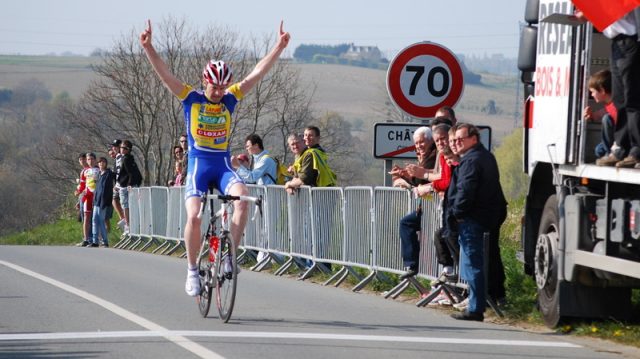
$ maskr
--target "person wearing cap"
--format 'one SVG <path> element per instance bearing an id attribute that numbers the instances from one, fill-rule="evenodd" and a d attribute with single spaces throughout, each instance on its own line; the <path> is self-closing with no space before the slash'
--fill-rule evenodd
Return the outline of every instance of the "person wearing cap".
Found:
<path id="1" fill-rule="evenodd" d="M 208 189 L 211 184 L 222 193 L 232 195 L 248 195 L 248 188 L 230 165 L 229 141 L 231 134 L 232 114 L 237 103 L 268 73 L 289 43 L 290 34 L 284 30 L 281 22 L 276 44 L 266 56 L 259 61 L 251 72 L 243 79 L 236 83 L 232 82 L 233 76 L 230 67 L 222 61 L 211 60 L 205 67 L 202 73 L 203 91 L 196 90 L 176 77 L 152 45 L 152 33 L 151 24 L 149 20 L 146 28 L 140 35 L 140 43 L 151 65 L 165 86 L 182 102 L 189 152 L 187 171 L 187 182 L 185 190 L 187 221 L 185 228 L 185 239 L 188 269 L 185 290 L 189 296 L 198 296 L 200 292 L 200 281 L 196 263 L 200 246 L 201 230 L 200 205 L 202 196 L 206 195 Z M 247 203 L 243 201 L 235 201 L 231 227 L 231 233 L 237 247 L 239 245 L 248 219 Z M 226 269 L 230 268 L 231 258 L 227 256 Z"/>
<path id="2" fill-rule="evenodd" d="M 120 205 L 121 203 L 124 213 L 125 227 L 123 232 L 128 233 L 129 227 L 129 204 L 128 197 L 130 187 L 139 187 L 142 181 L 142 177 L 131 151 L 133 146 L 130 140 L 123 140 L 120 146 L 120 152 L 122 156 L 120 166 L 116 175 L 119 189 Z"/>

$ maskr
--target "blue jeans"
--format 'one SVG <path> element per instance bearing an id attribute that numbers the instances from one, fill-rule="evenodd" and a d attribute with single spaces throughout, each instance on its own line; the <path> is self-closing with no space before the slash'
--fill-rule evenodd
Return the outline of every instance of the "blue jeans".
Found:
<path id="1" fill-rule="evenodd" d="M 401 240 L 401 250 L 403 261 L 405 267 L 410 267 L 413 269 L 418 270 L 420 247 L 420 242 L 417 233 L 420 229 L 421 223 L 421 214 L 416 211 L 413 211 L 401 219 L 399 229 Z"/>
<path id="2" fill-rule="evenodd" d="M 486 306 L 486 288 L 484 269 L 483 240 L 483 234 L 489 230 L 472 219 L 466 218 L 463 222 L 459 223 L 459 241 L 461 254 L 460 267 L 460 274 L 468 283 L 469 294 L 467 311 L 473 313 L 484 313 Z"/>
<path id="3" fill-rule="evenodd" d="M 612 117 L 609 114 L 605 114 L 602 119 L 601 142 L 597 145 L 595 149 L 595 153 L 598 158 L 605 156 L 609 154 L 614 141 L 614 133 L 615 129 Z"/>
<path id="4" fill-rule="evenodd" d="M 93 209 L 92 226 L 93 238 L 92 243 L 99 244 L 99 237 L 102 237 L 103 243 L 104 245 L 108 245 L 107 232 L 106 224 L 105 219 L 108 207 L 106 208 L 101 208 L 95 205 Z"/>

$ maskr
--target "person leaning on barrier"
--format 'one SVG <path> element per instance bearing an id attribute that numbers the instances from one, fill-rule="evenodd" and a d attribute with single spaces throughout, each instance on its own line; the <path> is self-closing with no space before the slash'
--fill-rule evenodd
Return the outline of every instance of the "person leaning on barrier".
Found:
<path id="1" fill-rule="evenodd" d="M 447 213 L 449 219 L 457 222 L 461 255 L 460 271 L 462 278 L 468 282 L 469 298 L 467 309 L 463 312 L 451 314 L 454 319 L 463 320 L 483 321 L 486 304 L 484 262 L 484 235 L 499 225 L 498 220 L 506 210 L 506 203 L 499 180 L 499 169 L 495 158 L 481 143 L 478 129 L 474 126 L 469 124 L 458 124 L 455 137 L 457 150 L 461 157 L 460 163 L 456 173 L 454 198 L 450 199 L 450 207 Z"/>
<path id="2" fill-rule="evenodd" d="M 404 168 L 395 165 L 389 173 L 392 175 L 394 187 L 399 187 L 409 189 L 415 186 L 429 182 L 423 177 L 432 171 L 436 162 L 436 150 L 432 135 L 431 129 L 427 127 L 420 127 L 413 133 L 413 139 L 418 160 L 418 165 L 408 165 Z M 400 227 L 401 249 L 404 268 L 406 272 L 400 277 L 403 279 L 416 275 L 418 271 L 420 244 L 417 233 L 420 229 L 422 210 L 421 205 L 418 208 L 402 218 L 400 222 Z"/>
<path id="3" fill-rule="evenodd" d="M 287 170 L 292 177 L 297 177 L 301 169 L 301 163 L 302 155 L 306 149 L 306 147 L 304 143 L 303 136 L 297 133 L 293 133 L 288 136 L 287 141 L 288 146 L 290 150 L 294 156 L 294 160 L 293 164 L 289 166 Z"/>
<path id="4" fill-rule="evenodd" d="M 264 149 L 263 141 L 259 135 L 255 134 L 251 134 L 245 138 L 245 148 L 247 151 L 253 157 L 253 168 L 249 168 L 245 166 L 239 161 L 238 156 L 231 156 L 231 164 L 236 171 L 237 174 L 247 183 L 254 183 L 260 185 L 266 185 L 275 184 L 275 178 L 277 177 L 275 160 L 269 156 L 269 152 Z"/>
<path id="5" fill-rule="evenodd" d="M 433 127 L 433 137 L 438 153 L 437 157 L 438 163 L 438 172 L 427 172 L 425 176 L 429 183 L 420 185 L 414 188 L 414 192 L 417 197 L 424 196 L 432 192 L 436 192 L 439 196 L 443 197 L 449 186 L 451 177 L 451 167 L 447 158 L 451 159 L 454 155 L 449 146 L 448 137 L 449 126 L 445 124 L 441 124 Z M 443 267 L 443 275 L 449 277 L 454 276 L 454 262 L 457 262 L 457 257 L 453 258 L 456 254 L 456 249 L 450 250 L 450 244 L 447 243 L 447 236 L 443 235 L 444 225 L 436 231 L 434 244 L 435 244 L 438 261 Z"/>
<path id="6" fill-rule="evenodd" d="M 134 157 L 131 153 L 132 147 L 132 142 L 128 140 L 123 140 L 120 146 L 120 150 L 122 157 L 120 167 L 117 176 L 119 191 L 120 202 L 124 212 L 124 217 L 125 221 L 124 230 L 125 234 L 129 232 L 129 191 L 131 187 L 137 187 L 141 185 L 142 181 L 142 177 Z"/>
<path id="7" fill-rule="evenodd" d="M 117 224 L 123 232 L 124 231 L 126 222 L 124 210 L 121 205 L 119 193 L 118 174 L 120 170 L 122 158 L 123 157 L 120 150 L 120 146 L 122 141 L 119 139 L 115 139 L 110 145 L 109 155 L 114 161 L 113 172 L 115 175 L 115 183 L 113 193 L 113 198 L 112 202 L 113 208 L 117 211 L 119 218 Z"/>
<path id="8" fill-rule="evenodd" d="M 299 169 L 292 180 L 285 182 L 285 189 L 289 194 L 293 194 L 303 185 L 322 187 L 331 187 L 336 185 L 336 177 L 334 173 L 328 165 L 327 156 L 325 151 L 320 145 L 320 131 L 318 127 L 314 126 L 310 126 L 305 128 L 303 140 L 307 148 L 301 154 L 299 160 Z"/>

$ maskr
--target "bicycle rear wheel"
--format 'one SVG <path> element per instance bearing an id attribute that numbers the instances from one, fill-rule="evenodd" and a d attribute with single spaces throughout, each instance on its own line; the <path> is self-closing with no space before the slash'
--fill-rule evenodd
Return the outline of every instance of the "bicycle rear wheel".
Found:
<path id="1" fill-rule="evenodd" d="M 226 234 L 220 238 L 220 244 L 217 251 L 215 267 L 216 269 L 215 274 L 216 302 L 220 318 L 224 323 L 228 322 L 231 316 L 234 306 L 237 282 L 237 270 L 236 249 L 230 235 Z"/>
<path id="2" fill-rule="evenodd" d="M 213 276 L 212 272 L 215 266 L 213 266 L 209 259 L 208 251 L 208 246 L 204 245 L 199 257 L 198 264 L 201 290 L 197 299 L 199 310 L 202 316 L 206 318 L 209 312 L 210 308 L 213 291 Z M 204 238 L 205 243 L 208 243 L 207 234 Z"/>

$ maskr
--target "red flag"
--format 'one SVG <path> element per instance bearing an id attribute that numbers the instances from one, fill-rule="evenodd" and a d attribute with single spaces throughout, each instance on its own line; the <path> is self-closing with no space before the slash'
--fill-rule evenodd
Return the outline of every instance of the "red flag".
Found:
<path id="1" fill-rule="evenodd" d="M 602 31 L 607 27 L 640 5 L 640 0 L 572 0 L 575 6 L 584 13 L 585 17 L 600 31 Z"/>

